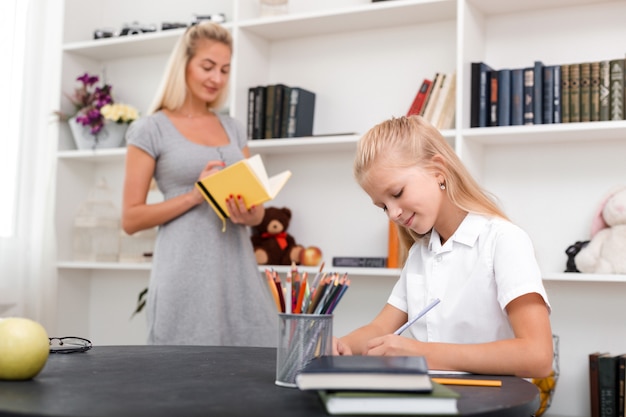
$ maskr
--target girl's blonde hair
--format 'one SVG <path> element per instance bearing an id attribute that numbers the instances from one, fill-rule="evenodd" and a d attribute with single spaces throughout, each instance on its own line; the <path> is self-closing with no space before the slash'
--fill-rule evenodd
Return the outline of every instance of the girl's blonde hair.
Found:
<path id="1" fill-rule="evenodd" d="M 377 160 L 384 158 L 384 163 L 399 167 L 417 166 L 440 175 L 444 176 L 447 196 L 455 205 L 464 211 L 507 218 L 488 193 L 482 189 L 472 176 L 449 144 L 437 129 L 420 116 L 409 116 L 389 119 L 373 127 L 358 142 L 353 171 L 357 182 L 363 187 L 369 170 Z M 424 239 L 427 235 L 420 235 L 396 224 L 401 246 L 401 260 L 405 259 L 411 246 L 417 241 Z"/>
<path id="2" fill-rule="evenodd" d="M 170 56 L 158 91 L 149 109 L 148 114 L 154 113 L 164 108 L 173 111 L 179 109 L 184 103 L 187 96 L 186 73 L 187 64 L 196 53 L 199 41 L 204 40 L 221 43 L 227 46 L 232 54 L 233 48 L 232 36 L 228 30 L 216 23 L 206 21 L 189 27 L 177 42 Z M 228 83 L 213 102 L 207 104 L 207 109 L 219 109 L 227 99 L 228 91 Z"/>

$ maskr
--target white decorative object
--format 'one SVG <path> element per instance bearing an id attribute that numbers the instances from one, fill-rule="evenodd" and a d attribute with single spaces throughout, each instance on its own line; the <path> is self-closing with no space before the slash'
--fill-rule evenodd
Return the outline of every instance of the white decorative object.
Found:
<path id="1" fill-rule="evenodd" d="M 284 15 L 288 13 L 288 0 L 260 0 L 260 13 L 261 17 Z"/>
<path id="2" fill-rule="evenodd" d="M 68 120 L 71 131 L 78 150 L 91 149 L 114 148 L 123 146 L 126 132 L 129 125 L 128 123 L 119 123 L 108 121 L 105 122 L 104 126 L 97 135 L 93 135 L 90 131 L 89 126 L 85 126 L 78 123 L 74 117 Z"/>
<path id="3" fill-rule="evenodd" d="M 75 261 L 103 262 L 118 262 L 120 227 L 120 211 L 114 204 L 111 198 L 112 192 L 104 178 L 99 181 L 86 200 L 81 204 L 74 220 L 73 257 Z"/>

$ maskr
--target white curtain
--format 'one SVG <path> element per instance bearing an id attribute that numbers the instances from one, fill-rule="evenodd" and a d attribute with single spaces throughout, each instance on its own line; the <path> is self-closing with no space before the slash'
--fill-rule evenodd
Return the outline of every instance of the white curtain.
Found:
<path id="1" fill-rule="evenodd" d="M 1 64 L 12 67 L 13 78 L 0 80 L 0 89 L 3 93 L 2 101 L 13 104 L 11 120 L 16 123 L 11 135 L 2 137 L 1 141 L 17 142 L 15 194 L 3 196 L 1 204 L 6 208 L 10 204 L 14 204 L 13 226 L 10 233 L 5 233 L 0 239 L 0 316 L 23 316 L 39 321 L 46 327 L 49 333 L 54 333 L 56 324 L 56 261 L 54 227 L 56 155 L 58 139 L 58 129 L 52 113 L 58 107 L 60 94 L 59 90 L 63 13 L 63 0 L 1 0 L 2 6 L 0 24 L 13 28 L 17 40 L 24 36 L 23 51 L 0 42 L 0 53 L 9 59 Z M 19 25 L 20 16 L 25 21 L 25 25 Z"/>

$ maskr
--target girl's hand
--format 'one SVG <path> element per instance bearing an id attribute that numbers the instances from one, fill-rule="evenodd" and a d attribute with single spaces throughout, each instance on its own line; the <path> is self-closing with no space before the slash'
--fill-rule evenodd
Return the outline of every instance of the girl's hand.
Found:
<path id="1" fill-rule="evenodd" d="M 393 334 L 389 334 L 384 336 L 373 338 L 367 342 L 367 348 L 366 355 L 379 356 L 410 356 L 424 354 L 423 349 L 420 349 L 425 343 L 397 335 Z"/>
<path id="2" fill-rule="evenodd" d="M 252 206 L 248 210 L 242 196 L 231 196 L 226 201 L 230 219 L 234 224 L 243 224 L 249 226 L 254 226 L 260 224 L 263 218 L 265 211 L 263 206 Z"/>
<path id="3" fill-rule="evenodd" d="M 339 338 L 333 337 L 332 344 L 332 355 L 346 355 L 344 356 L 352 355 L 352 351 L 348 345 L 343 343 Z"/>

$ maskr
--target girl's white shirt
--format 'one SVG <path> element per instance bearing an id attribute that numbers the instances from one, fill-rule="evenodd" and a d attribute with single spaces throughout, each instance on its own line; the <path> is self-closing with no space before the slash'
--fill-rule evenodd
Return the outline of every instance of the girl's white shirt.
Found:
<path id="1" fill-rule="evenodd" d="M 433 229 L 428 245 L 417 243 L 412 246 L 400 277 L 388 299 L 388 303 L 407 313 L 409 320 L 435 298 L 441 298 L 440 303 L 405 332 L 418 340 L 432 342 L 463 343 L 482 343 L 514 337 L 505 308 L 509 302 L 520 296 L 530 293 L 539 293 L 550 310 L 550 305 L 543 283 L 531 240 L 527 233 L 519 227 L 504 219 L 469 213 L 452 236 L 441 246 L 439 234 Z"/>

